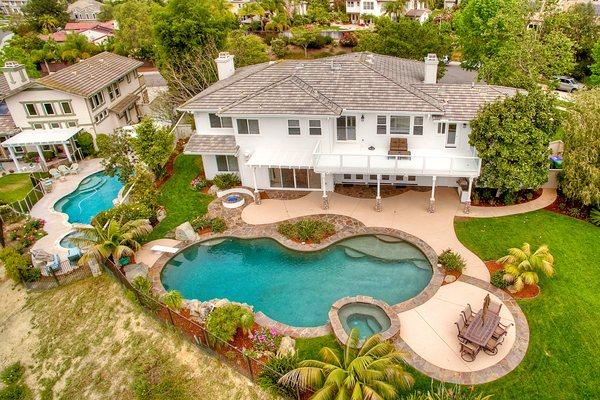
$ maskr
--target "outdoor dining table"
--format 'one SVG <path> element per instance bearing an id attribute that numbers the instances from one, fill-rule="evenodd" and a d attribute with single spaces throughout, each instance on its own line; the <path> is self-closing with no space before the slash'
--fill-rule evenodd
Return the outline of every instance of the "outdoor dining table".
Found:
<path id="1" fill-rule="evenodd" d="M 486 310 L 485 318 L 483 318 L 483 308 L 475 316 L 473 321 L 468 326 L 463 336 L 463 338 L 473 343 L 481 346 L 485 346 L 493 334 L 500 321 L 500 316 L 492 311 Z"/>

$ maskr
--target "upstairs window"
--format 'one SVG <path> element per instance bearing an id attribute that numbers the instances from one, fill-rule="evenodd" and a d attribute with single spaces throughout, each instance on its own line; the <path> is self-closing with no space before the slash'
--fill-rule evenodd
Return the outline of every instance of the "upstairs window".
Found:
<path id="1" fill-rule="evenodd" d="M 453 148 L 457 146 L 457 124 L 455 123 L 450 123 L 446 126 L 448 126 L 447 131 L 446 143 L 446 147 L 451 148 Z"/>
<path id="2" fill-rule="evenodd" d="M 423 135 L 423 124 L 424 118 L 422 117 L 414 117 L 413 120 L 413 135 Z"/>
<path id="3" fill-rule="evenodd" d="M 365 10 L 374 10 L 374 2 L 372 1 L 365 1 L 363 4 L 364 11 Z"/>
<path id="4" fill-rule="evenodd" d="M 71 114 L 73 113 L 71 105 L 69 102 L 62 102 L 60 103 L 63 114 Z"/>
<path id="5" fill-rule="evenodd" d="M 322 134 L 321 125 L 321 121 L 319 120 L 309 120 L 309 135 L 320 135 Z"/>
<path id="6" fill-rule="evenodd" d="M 108 92 L 110 100 L 112 101 L 120 96 L 120 89 L 118 83 L 114 83 L 108 86 Z"/>
<path id="7" fill-rule="evenodd" d="M 237 122 L 238 134 L 260 134 L 258 120 L 254 119 L 236 119 Z"/>
<path id="8" fill-rule="evenodd" d="M 300 122 L 299 120 L 288 120 L 288 134 L 291 135 L 301 135 Z"/>
<path id="9" fill-rule="evenodd" d="M 343 116 L 337 118 L 337 140 L 343 141 L 356 140 L 356 116 Z"/>
<path id="10" fill-rule="evenodd" d="M 52 103 L 42 103 L 43 108 L 46 115 L 55 115 L 55 111 Z"/>
<path id="11" fill-rule="evenodd" d="M 209 114 L 209 119 L 211 128 L 231 128 L 233 127 L 232 122 L 232 118 L 230 117 L 220 117 L 215 114 Z"/>
<path id="12" fill-rule="evenodd" d="M 38 112 L 36 107 L 34 103 L 26 103 L 25 106 L 28 116 L 38 116 Z"/>
<path id="13" fill-rule="evenodd" d="M 93 95 L 88 99 L 92 110 L 94 110 L 104 103 L 104 98 L 102 92 L 97 92 L 97 93 Z"/>
<path id="14" fill-rule="evenodd" d="M 385 116 L 377 116 L 377 126 L 376 133 L 379 134 L 385 135 L 387 132 L 387 117 Z"/>
<path id="15" fill-rule="evenodd" d="M 410 134 L 410 116 L 390 116 L 390 134 L 401 134 L 406 135 Z"/>

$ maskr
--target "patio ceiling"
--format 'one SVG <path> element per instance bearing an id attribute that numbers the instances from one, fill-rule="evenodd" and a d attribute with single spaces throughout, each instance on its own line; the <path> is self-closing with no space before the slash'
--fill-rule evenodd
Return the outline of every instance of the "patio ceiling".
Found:
<path id="1" fill-rule="evenodd" d="M 261 148 L 254 151 L 247 163 L 247 165 L 257 167 L 272 167 L 295 168 L 313 168 L 313 154 L 311 149 L 305 149 L 269 148 Z"/>
<path id="2" fill-rule="evenodd" d="M 37 130 L 19 133 L 2 142 L 3 147 L 27 146 L 40 145 L 45 145 L 62 144 L 66 143 L 74 136 L 82 130 L 82 128 L 76 128 L 59 129 L 41 130 Z"/>

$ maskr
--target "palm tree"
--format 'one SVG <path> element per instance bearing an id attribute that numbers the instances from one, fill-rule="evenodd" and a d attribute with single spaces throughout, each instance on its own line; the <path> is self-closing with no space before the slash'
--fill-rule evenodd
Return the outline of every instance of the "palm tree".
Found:
<path id="1" fill-rule="evenodd" d="M 396 20 L 399 16 L 403 14 L 408 0 L 393 0 L 395 1 L 387 2 L 384 6 L 385 14 L 389 16 L 392 20 Z"/>
<path id="2" fill-rule="evenodd" d="M 39 23 L 41 24 L 42 32 L 46 34 L 56 31 L 56 28 L 60 23 L 56 17 L 52 15 L 46 14 L 39 17 Z"/>
<path id="3" fill-rule="evenodd" d="M 141 247 L 138 240 L 145 235 L 151 232 L 152 230 L 149 220 L 141 219 L 130 221 L 124 224 L 117 220 L 112 219 L 104 227 L 96 223 L 91 226 L 84 226 L 75 228 L 76 233 L 69 240 L 82 249 L 84 253 L 79 261 L 80 265 L 86 263 L 92 259 L 96 260 L 100 263 L 109 260 L 115 264 L 124 256 L 130 256 Z"/>
<path id="4" fill-rule="evenodd" d="M 183 298 L 180 292 L 176 290 L 171 290 L 164 294 L 161 299 L 164 304 L 168 307 L 175 311 L 177 311 L 181 309 L 183 305 Z"/>
<path id="5" fill-rule="evenodd" d="M 305 360 L 299 363 L 299 367 L 287 373 L 278 380 L 280 384 L 294 386 L 302 390 L 310 389 L 316 390 L 311 399 L 335 399 L 339 400 L 374 399 L 389 400 L 398 398 L 401 390 L 410 388 L 414 381 L 412 375 L 404 370 L 403 363 L 403 354 L 396 349 L 390 342 L 384 341 L 380 335 L 375 335 L 368 338 L 359 350 L 358 329 L 353 329 L 350 334 L 344 352 L 341 356 L 335 351 L 328 347 L 321 348 L 319 355 L 322 361 L 314 360 Z"/>
<path id="6" fill-rule="evenodd" d="M 278 12 L 273 15 L 271 19 L 265 26 L 265 30 L 269 31 L 282 32 L 290 28 L 290 22 L 286 14 L 282 12 Z"/>
<path id="7" fill-rule="evenodd" d="M 524 243 L 521 248 L 510 248 L 507 255 L 496 261 L 504 266 L 504 279 L 508 282 L 512 284 L 512 289 L 516 292 L 521 291 L 526 284 L 537 284 L 539 280 L 536 270 L 541 270 L 549 277 L 554 275 L 554 259 L 547 245 L 542 245 L 532 254 L 531 247 L 528 243 Z"/>

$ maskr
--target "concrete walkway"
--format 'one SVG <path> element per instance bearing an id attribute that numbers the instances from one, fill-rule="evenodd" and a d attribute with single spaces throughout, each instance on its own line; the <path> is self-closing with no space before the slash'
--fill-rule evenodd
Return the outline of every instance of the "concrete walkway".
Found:
<path id="1" fill-rule="evenodd" d="M 86 177 L 104 169 L 100 164 L 100 159 L 94 159 L 90 160 L 82 160 L 79 164 L 79 173 L 75 175 L 68 175 L 61 180 L 55 180 L 53 191 L 47 194 L 35 204 L 30 213 L 32 217 L 42 219 L 46 221 L 44 229 L 48 234 L 36 242 L 32 248 L 35 250 L 42 249 L 49 253 L 63 255 L 67 255 L 67 250 L 59 245 L 60 240 L 68 233 L 72 230 L 72 224 L 68 222 L 68 215 L 54 210 L 54 204 L 59 200 L 76 189 L 80 182 Z"/>
<path id="2" fill-rule="evenodd" d="M 542 195 L 536 199 L 525 203 L 510 206 L 494 207 L 479 207 L 471 206 L 470 213 L 466 216 L 477 218 L 486 218 L 497 217 L 520 214 L 542 209 L 552 204 L 557 199 L 557 193 L 555 189 L 543 189 Z M 465 216 L 465 214 L 460 211 L 455 215 L 460 216 Z"/>

